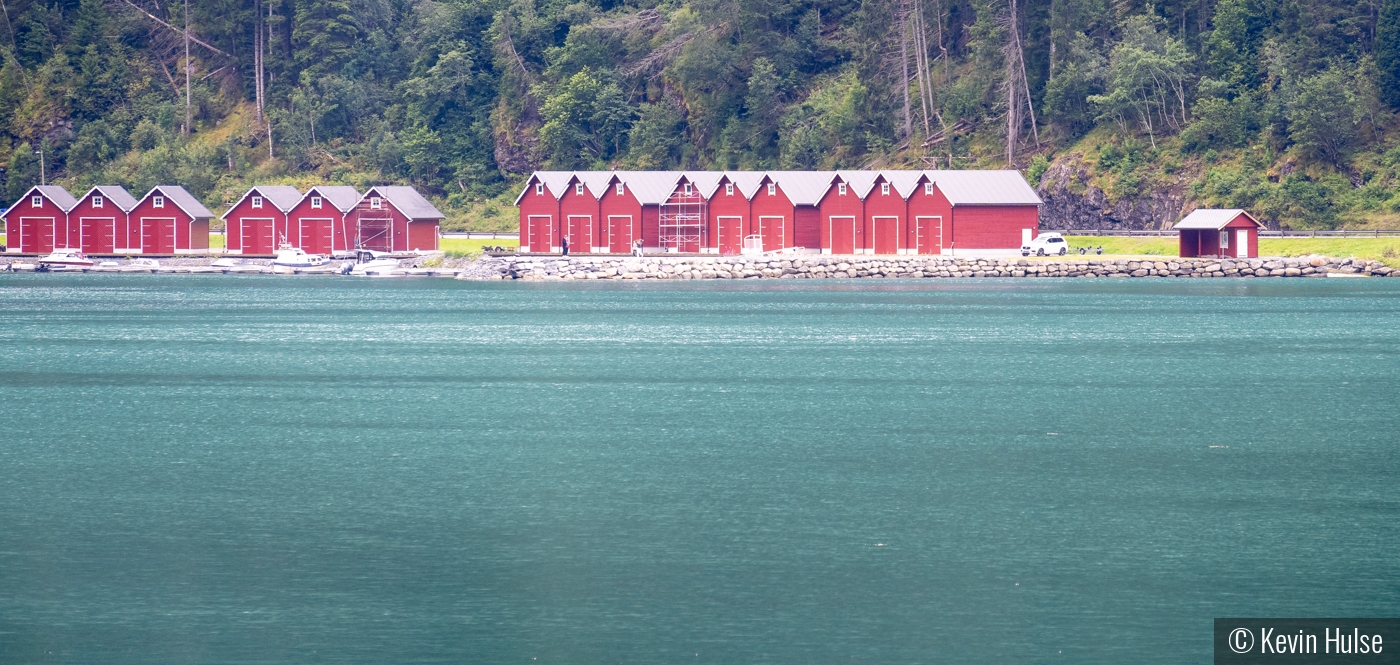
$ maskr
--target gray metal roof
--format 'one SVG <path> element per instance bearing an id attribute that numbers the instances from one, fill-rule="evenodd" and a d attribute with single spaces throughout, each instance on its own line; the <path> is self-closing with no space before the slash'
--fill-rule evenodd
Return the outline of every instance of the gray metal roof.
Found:
<path id="1" fill-rule="evenodd" d="M 182 187 L 177 185 L 156 185 L 142 199 L 148 198 L 158 191 L 169 200 L 173 202 L 187 214 L 196 219 L 212 219 L 214 214 Z"/>
<path id="2" fill-rule="evenodd" d="M 356 206 L 360 198 L 358 191 L 353 186 L 314 186 L 302 198 L 308 197 L 315 193 L 331 203 L 336 208 L 342 212 L 348 212 Z"/>
<path id="3" fill-rule="evenodd" d="M 907 200 L 913 193 L 917 186 L 918 182 L 924 175 L 922 171 L 897 170 L 886 170 L 880 172 L 893 186 L 897 193 L 903 198 Z"/>
<path id="4" fill-rule="evenodd" d="M 595 199 L 600 199 L 606 191 L 614 175 L 613 171 L 583 171 L 574 173 L 585 185 L 593 195 Z"/>
<path id="5" fill-rule="evenodd" d="M 574 171 L 535 171 L 527 181 L 525 186 L 515 200 L 517 206 L 533 184 L 537 181 L 543 184 L 550 193 L 557 200 L 561 198 L 567 190 L 569 182 L 574 178 Z"/>
<path id="6" fill-rule="evenodd" d="M 39 185 L 33 187 L 25 193 L 25 197 L 37 191 L 41 195 L 58 205 L 63 211 L 67 212 L 77 205 L 78 201 L 67 190 L 60 186 Z M 24 197 L 21 197 L 21 202 Z"/>
<path id="7" fill-rule="evenodd" d="M 678 171 L 618 171 L 618 175 L 632 192 L 635 198 L 643 205 L 655 205 L 663 203 L 670 195 L 683 173 Z"/>
<path id="8" fill-rule="evenodd" d="M 876 171 L 862 171 L 842 170 L 836 172 L 836 176 L 847 183 L 848 187 L 853 190 L 857 197 L 864 199 L 873 187 L 878 174 Z"/>
<path id="9" fill-rule="evenodd" d="M 831 185 L 835 172 L 827 171 L 771 171 L 767 173 L 779 186 L 794 205 L 817 205 Z"/>
<path id="10" fill-rule="evenodd" d="M 687 171 L 683 173 L 697 189 L 703 198 L 707 199 L 711 198 L 718 187 L 723 176 L 723 172 L 711 171 Z"/>
<path id="11" fill-rule="evenodd" d="M 1242 214 L 1259 227 L 1264 226 L 1242 209 L 1197 209 L 1175 224 L 1173 228 L 1180 229 L 1220 230 Z"/>
<path id="12" fill-rule="evenodd" d="M 763 172 L 751 171 L 727 171 L 723 174 L 731 180 L 736 186 L 744 197 L 751 200 L 757 193 L 765 175 Z"/>
<path id="13" fill-rule="evenodd" d="M 301 200 L 302 195 L 295 187 L 282 185 L 256 185 L 251 188 L 223 214 L 224 219 L 240 204 L 255 192 L 266 200 L 283 213 L 289 212 Z"/>
<path id="14" fill-rule="evenodd" d="M 402 213 L 410 220 L 446 219 L 443 214 L 414 188 L 409 186 L 374 186 L 360 198 L 362 200 L 372 192 L 376 192 Z"/>
<path id="15" fill-rule="evenodd" d="M 124 212 L 130 212 L 138 203 L 136 199 L 124 188 L 120 186 L 110 185 L 100 185 L 94 187 L 82 197 L 84 199 L 95 192 L 105 197 L 106 200 L 111 202 Z"/>
<path id="16" fill-rule="evenodd" d="M 572 180 L 577 177 L 599 198 L 614 175 L 626 184 L 641 204 L 650 205 L 663 203 L 671 194 L 682 177 L 693 183 L 705 198 L 710 198 L 725 177 L 737 186 L 746 199 L 752 199 L 757 193 L 765 177 L 772 178 L 795 205 L 817 205 L 837 176 L 848 184 L 861 199 L 868 197 L 878 177 L 882 176 L 906 199 L 916 190 L 920 177 L 925 175 L 938 186 L 953 205 L 1040 205 L 1042 201 L 1019 172 L 1013 170 L 997 171 L 913 170 L 845 171 L 622 171 L 600 172 L 536 171 L 516 200 L 517 205 L 534 182 L 542 182 L 557 199 L 562 197 Z"/>
<path id="17" fill-rule="evenodd" d="M 1020 173 L 1013 170 L 930 170 L 924 172 L 938 187 L 953 205 L 1039 205 L 1043 202 Z"/>

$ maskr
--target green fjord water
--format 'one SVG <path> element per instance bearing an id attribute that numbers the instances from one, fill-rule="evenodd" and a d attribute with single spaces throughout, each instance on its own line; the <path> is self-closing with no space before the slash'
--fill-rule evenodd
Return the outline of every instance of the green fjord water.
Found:
<path id="1" fill-rule="evenodd" d="M 0 662 L 9 663 L 1012 663 L 1209 663 L 1214 616 L 1400 616 L 1400 280 L 1016 280 L 609 284 L 485 284 L 439 281 L 34 274 L 0 278 Z"/>

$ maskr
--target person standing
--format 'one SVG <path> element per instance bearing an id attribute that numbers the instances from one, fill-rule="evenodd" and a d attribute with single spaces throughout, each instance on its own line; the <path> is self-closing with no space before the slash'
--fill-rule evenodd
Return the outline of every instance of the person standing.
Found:
<path id="1" fill-rule="evenodd" d="M 642 257 L 642 240 L 634 240 L 632 244 L 632 254 L 637 257 Z"/>
<path id="2" fill-rule="evenodd" d="M 569 252 L 569 243 L 567 233 L 562 238 L 562 255 L 567 256 Z"/>

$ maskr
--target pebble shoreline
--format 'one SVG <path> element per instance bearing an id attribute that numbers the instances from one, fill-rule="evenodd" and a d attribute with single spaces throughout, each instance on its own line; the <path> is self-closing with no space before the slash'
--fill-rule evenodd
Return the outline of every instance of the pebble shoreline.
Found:
<path id="1" fill-rule="evenodd" d="M 1036 259 L 1018 258 L 876 257 L 785 256 L 781 257 L 582 257 L 487 257 L 469 267 L 459 278 L 496 280 L 701 279 L 926 278 L 1011 277 L 1258 278 L 1266 277 L 1391 276 L 1400 277 L 1400 273 L 1377 261 L 1319 256 L 1246 259 L 1150 259 L 1076 258 Z"/>

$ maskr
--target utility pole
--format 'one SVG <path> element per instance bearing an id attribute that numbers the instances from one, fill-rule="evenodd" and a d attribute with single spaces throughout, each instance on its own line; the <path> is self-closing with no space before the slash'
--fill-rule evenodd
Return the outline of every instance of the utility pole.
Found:
<path id="1" fill-rule="evenodd" d="M 184 1 L 184 60 L 186 91 L 186 112 L 184 132 L 187 136 L 190 132 L 191 126 L 191 67 L 189 51 L 189 7 L 188 0 Z"/>

